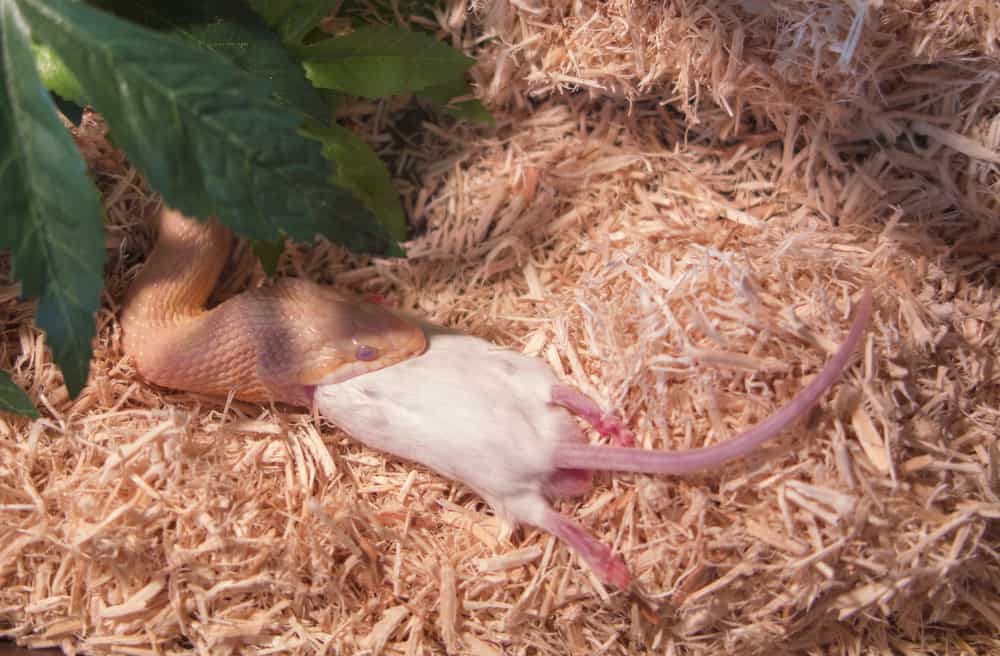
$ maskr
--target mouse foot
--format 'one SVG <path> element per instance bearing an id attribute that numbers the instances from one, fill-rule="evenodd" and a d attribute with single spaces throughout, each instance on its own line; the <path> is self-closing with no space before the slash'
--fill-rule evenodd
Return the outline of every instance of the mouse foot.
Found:
<path id="1" fill-rule="evenodd" d="M 545 515 L 543 528 L 564 541 L 582 557 L 602 581 L 623 590 L 629 588 L 630 576 L 626 565 L 621 558 L 613 554 L 610 548 L 597 540 L 582 528 L 556 511 L 549 509 Z"/>
<path id="2" fill-rule="evenodd" d="M 611 413 L 603 413 L 597 402 L 570 385 L 560 384 L 553 386 L 551 393 L 551 403 L 564 407 L 590 424 L 601 436 L 609 438 L 613 444 L 617 446 L 630 447 L 635 446 L 635 439 L 633 434 L 618 417 Z"/>

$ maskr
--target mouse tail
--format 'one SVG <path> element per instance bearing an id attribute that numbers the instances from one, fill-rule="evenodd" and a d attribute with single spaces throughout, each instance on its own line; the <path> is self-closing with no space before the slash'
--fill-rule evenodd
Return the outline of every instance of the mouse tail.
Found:
<path id="1" fill-rule="evenodd" d="M 580 469 L 658 474 L 684 474 L 717 467 L 731 460 L 746 456 L 762 444 L 778 435 L 813 407 L 838 378 L 846 367 L 854 351 L 860 342 L 872 312 L 872 293 L 866 289 L 855 319 L 846 338 L 838 350 L 814 379 L 786 405 L 761 423 L 736 437 L 714 446 L 684 451 L 655 451 L 618 447 L 564 443 L 558 445 L 553 455 L 553 465 L 558 468 Z"/>

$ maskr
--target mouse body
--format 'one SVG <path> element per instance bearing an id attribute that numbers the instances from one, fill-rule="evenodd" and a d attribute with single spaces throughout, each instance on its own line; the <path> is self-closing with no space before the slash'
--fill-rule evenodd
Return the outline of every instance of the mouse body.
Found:
<path id="1" fill-rule="evenodd" d="M 555 467 L 554 460 L 559 443 L 586 444 L 585 436 L 559 394 L 573 396 L 543 361 L 498 346 L 473 336 L 428 328 L 428 348 L 424 353 L 390 367 L 341 382 L 317 385 L 312 399 L 318 412 L 365 445 L 423 465 L 476 491 L 502 516 L 547 530 L 565 539 L 586 557 L 602 578 L 622 588 L 628 585 L 628 573 L 623 562 L 580 528 L 551 509 L 545 497 L 574 496 L 588 491 L 592 476 L 590 470 Z M 627 443 L 631 433 L 610 431 L 618 443 Z M 605 422 L 618 426 L 613 419 Z"/>

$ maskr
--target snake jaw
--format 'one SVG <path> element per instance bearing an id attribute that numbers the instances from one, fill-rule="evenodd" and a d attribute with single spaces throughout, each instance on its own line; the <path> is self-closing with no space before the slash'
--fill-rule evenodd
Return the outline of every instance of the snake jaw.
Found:
<path id="1" fill-rule="evenodd" d="M 404 360 L 408 357 L 400 353 L 394 353 L 394 357 L 386 360 L 345 362 L 334 368 L 329 369 L 324 373 L 314 373 L 305 377 L 302 383 L 308 386 L 336 384 L 355 377 L 390 366 Z"/>

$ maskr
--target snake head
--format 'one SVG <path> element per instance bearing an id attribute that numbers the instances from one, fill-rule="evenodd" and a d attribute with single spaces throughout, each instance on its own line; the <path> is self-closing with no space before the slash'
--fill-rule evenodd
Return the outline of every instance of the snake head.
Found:
<path id="1" fill-rule="evenodd" d="M 309 359 L 312 363 L 300 380 L 308 385 L 335 384 L 359 375 L 387 367 L 423 353 L 427 346 L 427 337 L 420 326 L 399 316 L 389 309 L 373 302 L 338 300 L 316 311 L 324 315 L 322 321 L 318 317 L 309 324 L 315 328 L 315 350 Z"/>
<path id="2" fill-rule="evenodd" d="M 361 374 L 383 368 L 421 354 L 427 348 L 427 339 L 422 327 L 399 316 L 380 304 L 371 302 L 359 302 L 337 311 L 350 324 L 344 334 L 350 343 L 337 346 L 345 357 L 341 367 L 319 382 L 326 383 L 336 383 Z"/>
<path id="3" fill-rule="evenodd" d="M 317 385 L 334 384 L 393 365 L 421 354 L 426 350 L 428 340 L 420 324 L 400 316 L 390 309 L 374 302 L 348 298 L 332 289 L 298 279 L 287 279 L 256 291 L 257 295 L 271 297 L 265 305 L 272 310 L 259 323 L 267 323 L 267 328 L 255 330 L 260 342 L 257 347 L 259 377 L 278 398 L 295 398 L 303 385 L 307 390 Z"/>

